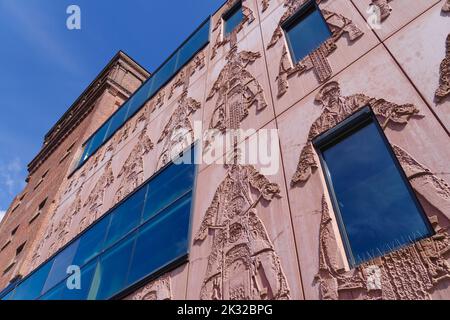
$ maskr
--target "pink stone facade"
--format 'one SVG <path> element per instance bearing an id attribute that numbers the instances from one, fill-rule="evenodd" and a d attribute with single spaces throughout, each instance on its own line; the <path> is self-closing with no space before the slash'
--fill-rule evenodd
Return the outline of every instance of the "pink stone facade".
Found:
<path id="1" fill-rule="evenodd" d="M 277 129 L 280 167 L 276 173 L 263 175 L 263 164 L 226 167 L 218 164 L 199 164 L 192 214 L 192 229 L 189 258 L 186 263 L 143 286 L 127 299 L 379 299 L 450 299 L 450 234 L 446 231 L 450 225 L 450 122 L 449 43 L 450 21 L 448 1 L 424 0 L 357 0 L 322 0 L 317 2 L 332 32 L 332 38 L 315 52 L 297 64 L 292 63 L 284 34 L 280 30 L 280 23 L 297 10 L 304 0 L 243 0 L 244 21 L 230 36 L 222 36 L 221 16 L 236 2 L 230 0 L 212 17 L 210 43 L 197 56 L 76 172 L 62 182 L 23 268 L 27 274 L 105 213 L 170 160 L 167 150 L 186 147 L 191 139 L 176 146 L 170 138 L 175 122 L 192 136 L 194 122 L 201 122 L 204 129 Z M 309 148 L 311 137 L 327 130 L 366 105 L 371 105 L 408 178 L 436 232 L 433 237 L 353 269 L 349 268 L 325 181 L 315 152 Z M 230 213 L 235 197 L 253 200 L 247 223 L 240 226 L 249 236 L 239 247 L 229 239 L 222 239 L 220 230 L 211 227 L 214 222 L 231 227 L 235 222 Z M 83 139 L 102 124 L 116 104 L 113 97 L 104 95 Z M 382 14 L 379 29 L 371 29 L 366 22 L 369 16 L 368 9 L 371 4 L 377 6 Z M 348 107 L 340 109 L 323 95 L 323 86 L 334 86 L 340 102 Z M 238 105 L 240 117 L 220 113 L 223 103 Z M 258 134 L 243 135 L 237 143 L 243 148 Z M 333 113 L 333 120 L 318 121 L 327 115 Z M 8 223 L 7 218 L 0 228 L 2 235 Z M 230 83 L 244 90 L 229 90 Z"/>

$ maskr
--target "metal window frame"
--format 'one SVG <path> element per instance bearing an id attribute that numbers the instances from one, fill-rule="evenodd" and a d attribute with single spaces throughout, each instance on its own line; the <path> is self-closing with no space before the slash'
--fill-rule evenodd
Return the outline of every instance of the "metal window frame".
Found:
<path id="1" fill-rule="evenodd" d="M 301 58 L 297 58 L 293 49 L 291 37 L 289 35 L 289 30 L 295 25 L 299 23 L 309 14 L 316 10 L 318 11 L 326 27 L 330 31 L 330 36 L 328 39 L 332 37 L 332 32 L 321 11 L 320 8 L 315 0 L 310 0 L 304 4 L 289 18 L 281 25 L 289 48 L 290 54 L 294 64 L 296 64 L 307 56 Z"/>
<path id="2" fill-rule="evenodd" d="M 335 216 L 350 268 L 354 268 L 370 260 L 366 259 L 360 262 L 356 263 L 338 202 L 334 189 L 332 181 L 332 177 L 327 164 L 323 156 L 323 151 L 331 147 L 344 140 L 361 129 L 373 123 L 375 124 L 379 134 L 395 165 L 407 189 L 414 204 L 421 215 L 430 233 L 421 239 L 433 236 L 435 232 L 430 222 L 428 217 L 418 199 L 409 181 L 407 176 L 393 150 L 392 147 L 379 123 L 375 114 L 370 106 L 366 106 L 349 117 L 336 126 L 317 137 L 312 142 L 314 147 L 319 157 L 322 169 L 325 179 L 328 192 L 330 196 Z M 389 251 L 392 252 L 399 250 L 399 248 Z M 390 252 L 386 252 L 383 256 Z"/>

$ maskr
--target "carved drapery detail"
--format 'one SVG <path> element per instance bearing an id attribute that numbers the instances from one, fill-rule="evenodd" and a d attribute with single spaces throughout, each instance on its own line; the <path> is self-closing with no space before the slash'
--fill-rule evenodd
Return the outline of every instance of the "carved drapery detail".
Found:
<path id="1" fill-rule="evenodd" d="M 138 141 L 129 155 L 117 177 L 120 182 L 114 198 L 114 204 L 116 204 L 133 191 L 144 181 L 144 162 L 143 157 L 153 149 L 153 143 L 147 135 L 147 128 L 145 127 L 140 133 Z"/>
<path id="2" fill-rule="evenodd" d="M 339 14 L 324 9 L 320 9 L 332 33 L 331 38 L 327 40 L 318 48 L 293 66 L 286 46 L 284 43 L 277 80 L 278 92 L 278 97 L 282 96 L 287 92 L 289 85 L 288 79 L 296 74 L 300 75 L 310 70 L 313 70 L 319 82 L 323 83 L 332 76 L 332 69 L 328 61 L 328 57 L 337 49 L 336 43 L 344 34 L 348 34 L 349 41 L 354 42 L 365 34 L 349 19 Z M 302 6 L 306 3 L 306 0 L 286 0 L 284 4 L 286 10 L 273 34 L 270 42 L 268 45 L 268 49 L 272 48 L 283 36 L 283 32 L 282 25 Z M 325 1 L 321 0 L 317 0 L 318 4 Z"/>
<path id="3" fill-rule="evenodd" d="M 321 88 L 315 99 L 324 109 L 323 113 L 320 116 L 312 125 L 309 132 L 306 144 L 301 153 L 297 169 L 292 179 L 293 186 L 299 183 L 305 183 L 317 167 L 317 162 L 313 151 L 312 140 L 324 132 L 332 128 L 360 109 L 366 106 L 371 106 L 375 114 L 381 118 L 383 128 L 385 128 L 390 124 L 406 125 L 411 117 L 420 117 L 418 108 L 411 104 L 398 105 L 387 101 L 383 99 L 377 99 L 369 97 L 363 94 L 357 94 L 349 96 L 342 96 L 340 89 L 339 83 L 333 81 L 328 83 Z"/>
<path id="4" fill-rule="evenodd" d="M 209 129 L 217 129 L 223 132 L 228 129 L 237 129 L 243 119 L 247 117 L 249 112 L 249 108 L 255 105 L 258 111 L 267 107 L 267 105 L 262 87 L 259 83 L 246 69 L 248 65 L 254 62 L 261 57 L 261 53 L 246 51 L 238 52 L 237 47 L 233 47 L 226 57 L 227 62 L 213 85 L 207 98 L 207 102 L 217 95 L 216 104 L 209 125 Z"/>
<path id="5" fill-rule="evenodd" d="M 450 33 L 447 37 L 446 42 L 446 55 L 440 66 L 440 75 L 439 86 L 435 94 L 436 100 L 439 102 L 443 100 L 450 95 Z"/>
<path id="6" fill-rule="evenodd" d="M 256 210 L 257 205 L 262 201 L 270 201 L 275 197 L 279 197 L 280 190 L 278 184 L 272 183 L 252 166 L 236 165 L 229 166 L 225 178 L 216 191 L 212 202 L 206 213 L 199 229 L 195 237 L 195 242 L 203 242 L 213 231 L 211 251 L 209 255 L 207 268 L 200 294 L 200 299 L 223 299 L 227 300 L 250 299 L 254 300 L 271 299 L 289 299 L 289 288 L 278 256 L 268 235 L 265 227 Z M 252 196 L 251 188 L 259 193 L 256 201 Z"/>
<path id="7" fill-rule="evenodd" d="M 85 215 L 82 219 L 80 223 L 80 232 L 90 225 L 99 218 L 100 209 L 103 205 L 104 199 L 105 194 L 114 181 L 114 175 L 112 169 L 112 161 L 110 160 L 106 163 L 104 171 L 97 181 L 90 193 L 86 201 L 82 207 L 87 208 Z"/>
<path id="8" fill-rule="evenodd" d="M 392 7 L 389 4 L 389 3 L 394 0 L 371 0 L 373 1 L 369 4 L 372 6 L 374 6 L 378 8 L 380 13 L 380 22 L 381 22 L 388 18 L 390 15 L 392 11 Z"/>
<path id="9" fill-rule="evenodd" d="M 136 293 L 131 296 L 131 300 L 172 300 L 171 284 L 171 280 L 169 275 L 165 275 L 153 281 L 141 289 Z"/>
<path id="10" fill-rule="evenodd" d="M 158 140 L 158 143 L 163 143 L 163 147 L 157 163 L 157 170 L 158 170 L 168 163 L 181 152 L 191 145 L 194 140 L 194 130 L 191 121 L 191 117 L 202 105 L 194 99 L 187 96 L 187 89 L 182 95 L 178 102 L 178 106 L 175 110 L 166 124 Z"/>
<path id="11" fill-rule="evenodd" d="M 218 28 L 219 30 L 216 40 L 212 49 L 211 60 L 214 59 L 217 54 L 217 50 L 221 47 L 229 43 L 231 47 L 235 47 L 237 40 L 237 35 L 243 28 L 245 24 L 250 25 L 255 19 L 253 11 L 246 6 L 246 0 L 242 1 L 242 8 L 243 18 L 239 25 L 229 34 L 227 35 L 224 34 L 223 19 L 220 18 L 213 29 L 214 33 Z M 226 10 L 230 10 L 237 2 L 237 0 L 230 0 L 225 4 Z"/>

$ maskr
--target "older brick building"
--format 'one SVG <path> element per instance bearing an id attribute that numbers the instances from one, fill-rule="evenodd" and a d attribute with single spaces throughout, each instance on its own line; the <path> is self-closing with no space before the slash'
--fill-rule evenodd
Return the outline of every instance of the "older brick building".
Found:
<path id="1" fill-rule="evenodd" d="M 3 299 L 450 299 L 450 236 L 448 232 L 450 213 L 450 146 L 449 2 L 432 0 L 351 1 L 337 0 L 228 0 L 151 76 L 123 53 L 119 53 L 48 134 L 40 154 L 30 163 L 26 189 L 14 200 L 0 228 L 0 283 Z M 196 144 L 204 156 L 218 136 L 235 129 L 255 129 L 234 137 L 231 145 L 210 157 L 233 159 L 226 165 L 216 163 L 176 164 L 172 162 L 195 141 L 198 124 L 205 130 L 214 128 L 217 132 Z M 267 173 L 264 162 L 246 163 L 241 158 L 268 128 L 278 130 L 271 161 L 279 164 L 278 171 Z M 73 265 L 81 267 L 82 290 L 68 290 L 66 268 Z"/>

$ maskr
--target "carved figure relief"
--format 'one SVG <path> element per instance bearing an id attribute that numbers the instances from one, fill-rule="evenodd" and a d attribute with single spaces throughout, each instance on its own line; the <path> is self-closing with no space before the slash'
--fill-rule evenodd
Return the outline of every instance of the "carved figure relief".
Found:
<path id="1" fill-rule="evenodd" d="M 179 99 L 177 107 L 166 124 L 158 140 L 158 143 L 163 143 L 163 148 L 157 162 L 157 170 L 158 170 L 168 163 L 181 152 L 193 143 L 194 137 L 193 127 L 191 121 L 191 117 L 201 106 L 201 104 L 192 98 L 187 96 L 187 89 Z"/>
<path id="2" fill-rule="evenodd" d="M 299 183 L 305 183 L 309 178 L 314 170 L 317 169 L 317 163 L 313 151 L 312 140 L 319 135 L 337 125 L 353 113 L 366 106 L 371 106 L 375 114 L 383 119 L 382 127 L 385 128 L 392 123 L 402 125 L 406 125 L 411 117 L 420 117 L 418 108 L 411 104 L 398 105 L 394 103 L 381 99 L 372 98 L 362 94 L 356 94 L 349 96 L 342 96 L 338 82 L 333 81 L 328 83 L 321 88 L 315 99 L 323 108 L 323 112 L 319 118 L 315 121 L 311 127 L 306 144 L 301 153 L 297 169 L 292 180 L 292 185 Z"/>
<path id="3" fill-rule="evenodd" d="M 277 80 L 278 92 L 279 98 L 287 92 L 289 85 L 288 79 L 295 75 L 300 75 L 310 70 L 313 70 L 319 82 L 322 83 L 329 79 L 332 75 L 332 69 L 327 59 L 337 48 L 336 42 L 346 33 L 350 42 L 358 40 L 364 33 L 349 19 L 339 14 L 324 9 L 320 9 L 332 33 L 331 38 L 324 42 L 321 46 L 306 57 L 294 65 L 290 57 L 286 44 L 284 43 Z M 284 6 L 286 10 L 273 34 L 270 42 L 268 45 L 268 49 L 272 48 L 283 36 L 283 32 L 282 25 L 297 12 L 297 10 L 307 2 L 307 0 L 285 0 Z M 327 0 L 315 0 L 319 4 Z"/>
<path id="4" fill-rule="evenodd" d="M 212 202 L 206 213 L 199 230 L 195 237 L 195 241 L 204 241 L 212 232 L 212 243 L 211 252 L 208 257 L 208 264 L 200 295 L 200 299 L 223 299 L 227 300 L 250 299 L 254 300 L 273 299 L 289 299 L 289 288 L 278 257 L 276 253 L 262 221 L 258 216 L 256 208 L 259 203 L 263 201 L 269 202 L 275 197 L 279 196 L 280 190 L 277 184 L 272 183 L 252 166 L 235 165 L 229 167 L 225 178 L 216 191 Z M 251 188 L 259 193 L 257 199 L 252 199 Z"/>
<path id="5" fill-rule="evenodd" d="M 448 184 L 412 158 L 406 151 L 394 145 L 393 149 L 412 185 L 415 191 L 419 195 L 439 212 L 442 216 L 429 218 L 436 232 L 434 236 L 361 265 L 350 271 L 345 270 L 340 255 L 328 206 L 324 196 L 322 202 L 322 214 L 319 238 L 319 271 L 316 277 L 321 299 L 334 299 L 346 298 L 349 292 L 352 298 L 357 297 L 365 299 L 430 299 L 433 291 L 438 283 L 450 278 L 450 265 L 446 259 L 450 250 L 450 236 L 439 224 L 439 218 L 447 221 L 450 207 L 450 188 Z M 299 183 L 306 183 L 317 166 L 311 141 L 317 136 L 333 127 L 364 106 L 370 105 L 385 129 L 391 123 L 405 126 L 411 117 L 419 116 L 419 110 L 412 104 L 399 105 L 380 99 L 371 98 L 361 94 L 342 96 L 338 82 L 329 82 L 319 92 L 315 100 L 324 107 L 323 113 L 312 125 L 306 145 L 302 151 L 297 171 L 292 181 L 293 186 Z"/>
<path id="6" fill-rule="evenodd" d="M 243 18 L 240 24 L 228 35 L 224 34 L 223 19 L 219 19 L 219 20 L 213 28 L 213 32 L 219 29 L 218 35 L 216 39 L 215 43 L 212 49 L 211 60 L 214 59 L 217 54 L 217 50 L 221 47 L 229 43 L 231 47 L 235 46 L 237 42 L 237 35 L 243 28 L 245 24 L 249 25 L 253 22 L 255 18 L 252 10 L 246 6 L 246 0 L 242 0 L 242 8 Z M 226 9 L 225 12 L 233 7 L 239 0 L 228 0 L 225 5 Z"/>
<path id="7" fill-rule="evenodd" d="M 169 275 L 165 275 L 147 285 L 132 296 L 132 300 L 172 300 L 171 285 L 171 280 Z"/>
<path id="8" fill-rule="evenodd" d="M 153 149 L 153 144 L 150 139 L 147 135 L 147 128 L 144 128 L 140 133 L 138 141 L 134 147 L 129 155 L 117 177 L 120 181 L 119 186 L 115 194 L 114 203 L 115 205 L 117 203 L 130 193 L 136 189 L 144 180 L 144 163 L 143 158 L 149 151 Z"/>
<path id="9" fill-rule="evenodd" d="M 371 4 L 369 5 L 374 6 L 375 6 L 379 9 L 380 15 L 380 22 L 381 22 L 388 18 L 390 15 L 392 11 L 392 7 L 389 4 L 389 3 L 394 0 L 372 0 Z"/>
<path id="10" fill-rule="evenodd" d="M 99 218 L 100 210 L 103 204 L 105 194 L 114 181 L 114 175 L 112 169 L 112 161 L 110 160 L 106 163 L 104 171 L 96 183 L 83 206 L 85 208 L 87 208 L 85 215 L 82 219 L 80 225 L 80 232 L 83 230 Z"/>
<path id="11" fill-rule="evenodd" d="M 264 12 L 269 8 L 270 4 L 270 0 L 261 0 L 262 12 Z"/>
<path id="12" fill-rule="evenodd" d="M 440 66 L 440 77 L 439 81 L 440 83 L 438 89 L 436 90 L 435 97 L 438 103 L 439 102 L 440 102 L 446 98 L 450 95 L 450 33 L 447 37 L 446 42 L 446 55 Z"/>
<path id="13" fill-rule="evenodd" d="M 178 73 L 175 79 L 170 87 L 168 98 L 172 98 L 174 93 L 175 89 L 182 86 L 182 92 L 186 91 L 189 87 L 190 81 L 191 76 L 194 75 L 197 70 L 202 70 L 205 66 L 205 56 L 204 51 L 201 51 L 189 64 Z"/>
<path id="14" fill-rule="evenodd" d="M 250 107 L 255 105 L 258 111 L 263 110 L 267 105 L 262 87 L 259 83 L 246 69 L 248 65 L 254 62 L 261 57 L 260 52 L 255 52 L 245 51 L 239 52 L 236 46 L 231 48 L 226 58 L 227 63 L 221 71 L 210 92 L 207 98 L 207 102 L 217 95 L 217 98 L 212 117 L 209 125 L 209 129 L 217 129 L 223 132 L 228 129 L 238 129 L 242 120 L 248 116 Z"/>

